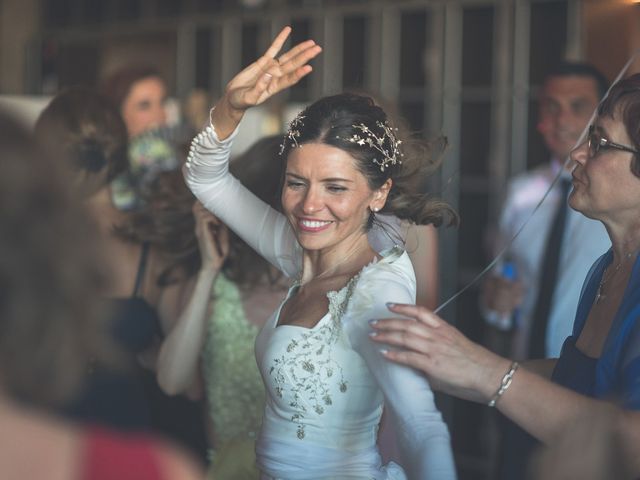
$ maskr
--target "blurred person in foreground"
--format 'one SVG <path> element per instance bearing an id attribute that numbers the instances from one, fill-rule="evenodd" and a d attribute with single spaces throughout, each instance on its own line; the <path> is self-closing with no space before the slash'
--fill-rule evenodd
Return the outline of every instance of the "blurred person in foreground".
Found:
<path id="1" fill-rule="evenodd" d="M 415 367 L 425 373 L 433 388 L 466 399 L 485 403 L 498 409 L 506 416 L 543 443 L 548 444 L 578 421 L 596 413 L 607 404 L 613 405 L 612 427 L 619 432 L 623 452 L 634 476 L 640 475 L 640 335 L 640 176 L 640 73 L 618 83 L 599 107 L 586 141 L 570 154 L 576 165 L 572 173 L 573 189 L 569 198 L 569 205 L 587 217 L 598 220 L 604 224 L 612 244 L 611 248 L 594 263 L 583 285 L 572 333 L 565 341 L 559 358 L 526 362 L 520 369 L 518 363 L 499 356 L 470 341 L 452 326 L 426 309 L 407 305 L 391 305 L 390 310 L 397 314 L 414 318 L 413 322 L 397 319 L 373 321 L 372 339 L 381 343 L 404 348 L 400 350 L 383 348 L 382 353 L 390 360 Z"/>
<path id="2" fill-rule="evenodd" d="M 592 412 L 586 417 L 576 419 L 575 423 L 569 427 L 533 456 L 528 479 L 533 480 L 608 480 L 612 479 L 621 480 L 629 480 L 638 479 L 637 475 L 633 476 L 629 458 L 626 454 L 621 433 L 616 426 L 616 410 L 604 405 L 599 411 Z"/>
<path id="3" fill-rule="evenodd" d="M 117 363 L 117 357 L 106 331 L 107 325 L 98 308 L 100 290 L 105 284 L 104 267 L 99 260 L 101 248 L 97 235 L 68 187 L 69 180 L 44 151 L 37 148 L 34 138 L 20 125 L 0 110 L 0 201 L 3 206 L 0 216 L 0 368 L 0 461 L 3 480 L 33 480 L 45 478 L 50 480 L 193 479 L 201 477 L 197 469 L 188 459 L 163 444 L 142 436 L 125 436 L 97 428 L 76 426 L 41 413 L 72 396 L 90 359 Z M 32 399 L 28 407 L 21 400 L 26 397 Z"/>
<path id="4" fill-rule="evenodd" d="M 127 169 L 127 129 L 118 111 L 104 96 L 90 89 L 76 87 L 60 92 L 43 111 L 36 125 L 36 135 L 52 155 L 71 172 L 71 188 L 96 221 L 103 245 L 100 255 L 109 262 L 111 279 L 101 292 L 112 310 L 114 340 L 124 349 L 128 360 L 127 371 L 113 372 L 97 366 L 86 373 L 85 389 L 67 406 L 66 413 L 78 420 L 98 422 L 125 430 L 150 430 L 163 435 L 187 447 L 205 462 L 208 445 L 204 425 L 204 405 L 200 402 L 191 402 L 187 396 L 169 397 L 162 392 L 156 381 L 155 372 L 157 351 L 162 340 L 183 317 L 192 315 L 209 301 L 209 291 L 199 287 L 215 275 L 214 262 L 205 261 L 191 270 L 175 263 L 174 252 L 149 241 L 138 241 L 122 231 L 134 214 L 117 209 L 111 194 L 112 180 Z M 188 207 L 189 218 L 203 234 L 198 237 L 192 227 L 186 236 L 202 251 L 209 251 L 216 240 L 214 230 L 208 226 L 216 221 L 212 215 L 191 215 L 191 202 Z"/>

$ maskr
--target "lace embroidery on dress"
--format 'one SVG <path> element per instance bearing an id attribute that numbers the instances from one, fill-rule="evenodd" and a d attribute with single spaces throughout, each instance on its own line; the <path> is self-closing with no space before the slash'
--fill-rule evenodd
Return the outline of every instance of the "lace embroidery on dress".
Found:
<path id="1" fill-rule="evenodd" d="M 329 312 L 333 322 L 337 328 L 340 324 L 340 320 L 346 311 L 349 301 L 353 294 L 356 285 L 362 273 L 359 273 L 351 279 L 343 288 L 337 291 L 329 291 L 326 295 L 329 302 Z"/>
<path id="2" fill-rule="evenodd" d="M 310 329 L 292 339 L 287 346 L 285 355 L 275 359 L 269 373 L 274 379 L 276 396 L 282 398 L 286 395 L 291 398 L 289 405 L 296 411 L 291 417 L 291 421 L 298 424 L 296 434 L 299 439 L 304 439 L 305 435 L 304 419 L 310 410 L 321 416 L 333 403 L 332 392 L 346 393 L 348 389 L 348 383 L 343 374 L 343 369 L 332 357 L 333 346 L 337 343 L 342 334 L 341 321 L 360 275 L 355 276 L 340 290 L 327 292 L 331 322 L 325 323 L 318 328 Z"/>

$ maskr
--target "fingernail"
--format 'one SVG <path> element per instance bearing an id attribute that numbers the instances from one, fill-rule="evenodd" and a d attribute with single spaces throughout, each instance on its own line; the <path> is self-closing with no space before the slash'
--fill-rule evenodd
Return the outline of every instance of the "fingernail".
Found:
<path id="1" fill-rule="evenodd" d="M 372 319 L 367 322 L 371 325 L 376 325 L 378 322 L 378 320 L 376 319 Z"/>
<path id="2" fill-rule="evenodd" d="M 389 352 L 389 350 L 387 349 L 380 349 L 379 351 L 381 354 L 386 356 Z"/>
<path id="3" fill-rule="evenodd" d="M 388 302 L 385 304 L 387 308 L 391 308 L 395 307 L 396 304 L 392 302 Z"/>
<path id="4" fill-rule="evenodd" d="M 267 72 L 267 73 L 264 74 L 264 78 L 266 79 L 270 79 L 274 76 L 273 75 Z"/>
<path id="5" fill-rule="evenodd" d="M 376 337 L 378 334 L 378 332 L 376 331 L 371 331 L 373 332 L 369 332 L 369 336 L 372 337 Z"/>

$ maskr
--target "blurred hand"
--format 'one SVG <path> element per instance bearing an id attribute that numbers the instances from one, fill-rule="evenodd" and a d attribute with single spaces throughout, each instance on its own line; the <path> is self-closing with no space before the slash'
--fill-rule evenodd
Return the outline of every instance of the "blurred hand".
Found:
<path id="1" fill-rule="evenodd" d="M 291 32 L 291 27 L 285 27 L 276 37 L 265 53 L 258 59 L 239 73 L 228 83 L 225 93 L 225 97 L 229 107 L 237 111 L 243 111 L 253 106 L 258 105 L 279 92 L 295 84 L 302 78 L 311 72 L 313 68 L 307 63 L 323 50 L 311 40 L 300 43 L 287 52 L 276 58 Z"/>
<path id="2" fill-rule="evenodd" d="M 390 360 L 416 368 L 425 374 L 433 388 L 460 398 L 486 403 L 493 395 L 500 384 L 502 376 L 509 368 L 511 361 L 498 356 L 481 346 L 472 342 L 454 327 L 424 307 L 412 305 L 395 305 L 388 308 L 393 312 L 408 318 L 383 319 L 372 322 L 373 329 L 372 339 L 377 342 L 402 348 L 398 350 L 383 350 L 382 354 Z"/>
<path id="3" fill-rule="evenodd" d="M 229 252 L 229 237 L 227 227 L 198 201 L 193 204 L 193 212 L 196 222 L 195 232 L 198 242 L 201 258 L 201 268 L 206 269 L 211 269 L 217 272 L 221 269 Z"/>
<path id="4" fill-rule="evenodd" d="M 485 308 L 504 314 L 512 314 L 515 309 L 521 305 L 524 297 L 524 286 L 519 280 L 508 280 L 503 277 L 497 276 L 490 276 L 484 281 L 482 295 Z"/>

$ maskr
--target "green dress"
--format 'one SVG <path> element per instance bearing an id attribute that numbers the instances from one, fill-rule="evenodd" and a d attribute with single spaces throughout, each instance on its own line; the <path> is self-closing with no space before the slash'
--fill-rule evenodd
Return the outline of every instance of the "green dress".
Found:
<path id="1" fill-rule="evenodd" d="M 254 352 L 254 343 L 259 329 L 247 320 L 239 288 L 221 273 L 215 282 L 212 294 L 213 308 L 208 323 L 207 336 L 202 355 L 202 360 L 209 414 L 211 419 L 216 440 L 213 453 L 210 475 L 217 480 L 232 480 L 259 479 L 259 472 L 255 464 L 255 440 L 261 425 L 265 398 L 263 383 L 256 362 Z"/>

